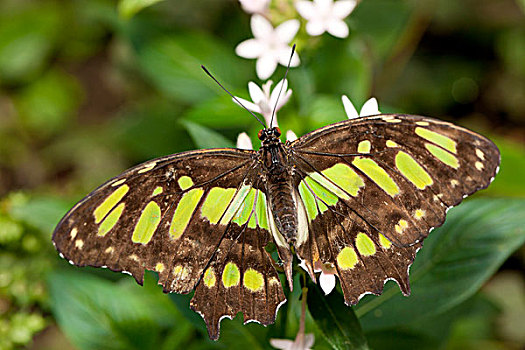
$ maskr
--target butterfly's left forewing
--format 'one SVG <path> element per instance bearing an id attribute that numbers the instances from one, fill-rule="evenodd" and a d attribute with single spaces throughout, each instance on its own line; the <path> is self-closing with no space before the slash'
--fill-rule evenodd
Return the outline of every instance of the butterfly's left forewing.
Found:
<path id="1" fill-rule="evenodd" d="M 429 118 L 400 115 L 380 115 L 341 122 L 315 131 L 302 137 L 289 145 L 297 175 L 296 184 L 308 215 L 309 232 L 308 239 L 297 247 L 297 253 L 311 269 L 320 262 L 334 268 L 340 279 L 346 302 L 355 304 L 364 293 L 380 293 L 385 279 L 396 279 L 405 295 L 409 293 L 408 270 L 422 241 L 433 227 L 439 226 L 444 222 L 446 210 L 477 190 L 487 187 L 496 174 L 499 164 L 499 152 L 496 146 L 486 138 L 458 126 Z"/>
<path id="2" fill-rule="evenodd" d="M 81 266 L 107 267 L 115 271 L 127 272 L 134 276 L 138 283 L 142 283 L 145 269 L 159 272 L 159 282 L 166 292 L 188 293 L 197 288 L 191 305 L 206 321 L 211 339 L 218 339 L 220 318 L 232 317 L 239 311 L 243 312 L 246 321 L 253 320 L 266 324 L 274 322 L 277 306 L 285 300 L 279 278 L 269 255 L 264 248 L 271 238 L 267 224 L 266 196 L 263 192 L 257 162 L 252 151 L 229 149 L 219 149 L 187 152 L 153 160 L 128 170 L 95 190 L 66 214 L 53 233 L 53 242 L 61 254 L 73 264 Z"/>

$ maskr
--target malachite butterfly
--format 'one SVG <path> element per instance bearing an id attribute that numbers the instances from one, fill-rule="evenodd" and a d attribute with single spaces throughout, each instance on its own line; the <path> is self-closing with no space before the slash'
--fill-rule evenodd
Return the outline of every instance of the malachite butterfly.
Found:
<path id="1" fill-rule="evenodd" d="M 336 271 L 347 305 L 356 304 L 365 293 L 381 294 L 385 280 L 395 279 L 404 295 L 410 294 L 408 270 L 430 229 L 443 224 L 447 209 L 458 204 L 467 196 L 488 186 L 498 171 L 500 156 L 498 149 L 490 140 L 464 128 L 431 118 L 397 114 L 371 116 L 339 122 L 311 132 L 294 141 L 281 143 L 279 128 L 265 128 L 259 134 L 262 145 L 258 151 L 225 148 L 190 151 L 155 159 L 132 168 L 103 184 L 74 206 L 59 223 L 53 235 L 53 242 L 61 255 L 75 265 L 102 267 L 131 274 L 142 285 L 145 270 L 156 271 L 165 292 L 188 293 L 195 290 L 190 306 L 204 318 L 211 338 L 218 339 L 220 319 L 243 312 L 245 322 L 256 321 L 265 325 L 273 323 L 279 306 L 285 302 L 282 281 L 292 287 L 292 264 L 294 255 L 303 263 L 312 279 L 316 280 L 314 266 L 322 264 Z M 271 255 L 264 249 L 270 242 L 274 243 L 284 270 L 284 277 L 278 273 Z"/>

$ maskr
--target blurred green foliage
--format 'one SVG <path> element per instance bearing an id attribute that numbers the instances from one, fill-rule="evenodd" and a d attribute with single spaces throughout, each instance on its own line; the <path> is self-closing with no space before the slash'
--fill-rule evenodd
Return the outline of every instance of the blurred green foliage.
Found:
<path id="1" fill-rule="evenodd" d="M 234 103 L 200 70 L 203 63 L 235 95 L 248 98 L 247 81 L 257 81 L 253 61 L 236 57 L 234 47 L 251 36 L 249 17 L 234 0 L 120 0 L 65 1 L 52 0 L 0 1 L 0 221 L 0 350 L 28 346 L 39 349 L 71 347 L 52 330 L 58 325 L 75 347 L 83 349 L 114 348 L 270 348 L 268 338 L 295 338 L 300 314 L 300 277 L 273 326 L 243 325 L 240 319 L 222 322 L 220 342 L 208 341 L 202 319 L 188 308 L 189 296 L 163 295 L 150 274 L 141 288 L 130 279 L 107 271 L 74 268 L 58 258 L 49 238 L 60 217 L 77 201 L 96 186 L 130 166 L 150 158 L 199 147 L 232 146 L 239 132 L 246 131 L 254 140 L 259 127 L 256 121 Z M 340 97 L 346 93 L 358 108 L 372 95 L 378 98 L 381 111 L 429 115 L 449 120 L 491 137 L 502 151 L 501 171 L 492 185 L 470 201 L 451 211 L 445 226 L 432 233 L 411 270 L 412 297 L 402 297 L 397 286 L 389 282 L 382 297 L 366 296 L 356 308 L 337 308 L 338 293 L 326 298 L 310 289 L 306 331 L 316 334 L 315 348 L 326 349 L 343 343 L 347 329 L 330 329 L 328 325 L 360 322 L 363 334 L 357 326 L 354 347 L 388 348 L 517 349 L 525 345 L 523 322 L 515 321 L 525 313 L 525 252 L 523 244 L 525 221 L 525 2 L 521 0 L 460 0 L 363 0 L 347 19 L 351 35 L 343 40 L 326 35 L 310 38 L 302 28 L 297 39 L 301 65 L 289 71 L 292 99 L 279 113 L 280 128 L 300 134 L 345 118 Z M 292 0 L 277 0 L 272 4 L 272 13 L 279 22 L 289 17 Z M 281 66 L 272 77 L 277 82 L 285 72 Z M 321 310 L 332 308 L 338 312 L 323 314 Z"/>

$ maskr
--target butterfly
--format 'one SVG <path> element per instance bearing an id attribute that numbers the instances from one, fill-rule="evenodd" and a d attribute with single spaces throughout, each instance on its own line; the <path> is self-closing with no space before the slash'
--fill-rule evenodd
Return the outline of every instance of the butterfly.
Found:
<path id="1" fill-rule="evenodd" d="M 303 263 L 311 278 L 316 281 L 315 266 L 323 265 L 332 269 L 338 277 L 346 305 L 356 304 L 365 293 L 381 294 L 385 280 L 396 280 L 404 296 L 410 293 L 408 270 L 424 240 L 432 229 L 443 224 L 447 210 L 461 202 L 463 198 L 489 185 L 498 171 L 500 160 L 498 148 L 487 138 L 454 124 L 426 117 L 396 114 L 382 114 L 343 121 L 315 130 L 291 142 L 281 143 L 279 127 L 266 127 L 259 132 L 261 147 L 258 151 L 227 148 L 190 151 L 157 158 L 129 169 L 96 189 L 72 208 L 59 223 L 53 234 L 53 242 L 61 255 L 75 265 L 102 267 L 131 274 L 142 285 L 145 270 L 157 271 L 164 292 L 187 293 L 196 290 L 189 306 L 204 318 L 210 338 L 218 340 L 220 319 L 243 313 L 245 322 L 254 321 L 267 325 L 274 322 L 278 308 L 286 301 L 280 278 L 292 289 L 294 255 Z M 275 245 L 284 275 L 278 273 L 274 259 L 266 249 L 271 241 Z"/>

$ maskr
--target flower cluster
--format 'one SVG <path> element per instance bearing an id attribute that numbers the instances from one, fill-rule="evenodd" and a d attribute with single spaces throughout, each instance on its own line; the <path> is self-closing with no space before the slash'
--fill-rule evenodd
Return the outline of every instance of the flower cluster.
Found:
<path id="1" fill-rule="evenodd" d="M 270 0 L 239 0 L 243 10 L 253 15 L 250 22 L 253 38 L 243 41 L 236 48 L 237 55 L 249 59 L 256 59 L 256 74 L 261 79 L 268 79 L 274 72 L 278 64 L 287 66 L 290 54 L 290 44 L 295 37 L 300 27 L 300 22 L 297 18 L 285 21 L 276 27 L 272 25 L 269 12 Z M 318 36 L 326 32 L 338 38 L 344 38 L 348 36 L 349 30 L 344 20 L 352 12 L 356 5 L 356 0 L 312 0 L 301 0 L 295 2 L 295 8 L 299 16 L 306 20 L 306 32 L 312 36 Z M 290 67 L 296 67 L 301 63 L 297 54 L 291 58 Z"/>

